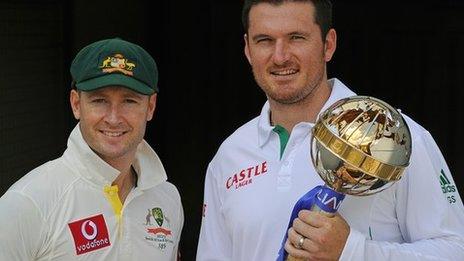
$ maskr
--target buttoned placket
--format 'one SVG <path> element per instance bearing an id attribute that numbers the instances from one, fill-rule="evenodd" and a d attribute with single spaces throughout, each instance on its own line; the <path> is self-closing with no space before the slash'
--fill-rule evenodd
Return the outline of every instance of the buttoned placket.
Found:
<path id="1" fill-rule="evenodd" d="M 288 191 L 292 186 L 292 172 L 294 165 L 296 155 L 299 147 L 300 147 L 304 140 L 309 135 L 312 128 L 313 124 L 309 123 L 298 123 L 293 129 L 291 133 L 287 144 L 283 154 L 280 161 L 281 163 L 281 167 L 278 173 L 277 178 L 277 189 L 280 191 Z M 307 148 L 308 150 L 311 148 Z"/>
<path id="2" fill-rule="evenodd" d="M 132 222 L 131 218 L 130 213 L 126 213 L 125 209 L 133 200 L 143 194 L 143 191 L 136 187 L 131 190 L 126 199 L 123 205 L 122 211 L 121 216 L 122 214 L 122 220 L 123 224 L 122 225 L 121 238 L 119 238 L 120 242 L 120 250 L 119 248 L 120 257 L 119 255 L 120 260 L 126 260 L 128 261 L 133 260 L 132 242 L 131 238 L 132 234 L 131 235 L 132 230 L 130 224 L 135 224 L 138 222 Z"/>

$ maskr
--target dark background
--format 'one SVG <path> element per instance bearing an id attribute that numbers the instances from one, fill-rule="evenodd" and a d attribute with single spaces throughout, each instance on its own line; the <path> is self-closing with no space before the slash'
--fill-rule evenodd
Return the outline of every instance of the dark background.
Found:
<path id="1" fill-rule="evenodd" d="M 185 222 L 181 246 L 183 260 L 194 260 L 201 218 L 204 174 L 207 166 L 221 142 L 238 127 L 259 113 L 265 97 L 255 83 L 243 53 L 243 30 L 241 26 L 241 1 L 232 0 L 228 1 L 99 1 L 0 1 L 0 196 L 12 184 L 31 169 L 49 160 L 60 156 L 65 149 L 67 137 L 75 124 L 69 106 L 68 98 L 70 81 L 69 64 L 79 49 L 94 41 L 117 36 L 141 45 L 155 57 L 160 71 L 160 91 L 155 119 L 148 128 L 146 138 L 162 159 L 171 182 L 177 186 L 181 194 L 185 213 Z M 431 132 L 447 160 L 462 195 L 464 189 L 463 164 L 459 163 L 464 142 L 458 134 L 463 133 L 464 95 L 462 91 L 464 87 L 464 2 L 437 0 L 425 3 L 409 1 L 373 1 L 367 4 L 362 1 L 335 1 L 334 21 L 338 34 L 338 48 L 333 60 L 329 65 L 329 77 L 337 77 L 359 94 L 378 97 L 399 108 Z"/>

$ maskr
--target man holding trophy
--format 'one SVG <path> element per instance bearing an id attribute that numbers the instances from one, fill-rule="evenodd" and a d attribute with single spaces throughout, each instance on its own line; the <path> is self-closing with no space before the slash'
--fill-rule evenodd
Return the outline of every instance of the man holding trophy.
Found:
<path id="1" fill-rule="evenodd" d="M 464 260 L 464 208 L 447 165 L 431 135 L 423 128 L 405 115 L 400 116 L 408 127 L 408 135 L 398 135 L 398 131 L 373 136 L 379 144 L 387 141 L 381 137 L 387 137 L 403 147 L 404 157 L 393 155 L 395 165 L 380 160 L 385 153 L 381 150 L 374 151 L 363 143 L 366 134 L 380 126 L 393 122 L 389 130 L 399 128 L 398 121 L 387 121 L 383 118 L 391 114 L 372 114 L 373 117 L 361 118 L 376 110 L 359 107 L 370 99 L 360 99 L 358 104 L 346 111 L 355 112 L 362 108 L 363 113 L 353 117 L 345 115 L 345 122 L 336 118 L 322 117 L 326 124 L 320 125 L 317 119 L 332 111 L 334 116 L 345 104 L 335 103 L 343 98 L 347 104 L 355 94 L 337 79 L 327 79 L 326 63 L 330 61 L 336 49 L 337 35 L 331 24 L 331 4 L 329 0 L 261 0 L 245 0 L 242 17 L 245 29 L 245 54 L 252 67 L 255 79 L 268 98 L 259 116 L 242 126 L 224 141 L 208 167 L 205 183 L 204 212 L 196 260 L 276 260 L 283 243 L 287 255 L 294 258 L 314 260 Z M 296 203 L 311 190 L 325 183 L 342 192 L 361 192 L 359 186 L 346 187 L 352 179 L 367 188 L 363 197 L 347 195 L 342 203 L 327 198 L 320 200 L 338 210 L 337 214 L 330 216 L 317 211 L 303 210 L 296 212 L 288 230 L 289 218 Z M 365 129 L 356 148 L 345 148 L 343 153 L 334 153 L 355 136 L 346 125 L 355 121 L 362 122 Z M 362 155 L 364 162 L 371 160 L 377 168 L 367 167 L 361 163 L 353 169 L 363 170 L 358 176 L 352 168 L 357 161 L 349 155 Z M 329 169 L 331 165 L 337 166 L 335 174 L 324 176 L 322 169 Z M 333 134 L 335 125 L 344 130 L 343 139 Z M 312 199 L 321 194 L 311 194 Z M 396 182 L 386 186 L 389 180 Z"/>

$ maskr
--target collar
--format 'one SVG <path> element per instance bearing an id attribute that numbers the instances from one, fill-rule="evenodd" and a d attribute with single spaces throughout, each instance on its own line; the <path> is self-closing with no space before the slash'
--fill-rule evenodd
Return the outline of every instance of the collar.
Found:
<path id="1" fill-rule="evenodd" d="M 63 155 L 66 161 L 70 164 L 73 169 L 77 169 L 78 174 L 88 181 L 101 186 L 110 185 L 118 176 L 120 172 L 107 163 L 96 154 L 88 145 L 83 138 L 80 129 L 80 124 L 78 123 L 71 133 L 69 137 L 66 150 Z M 137 173 L 138 181 L 137 185 L 141 190 L 148 189 L 167 180 L 167 176 L 163 166 L 158 156 L 145 140 L 141 140 L 143 141 L 138 145 L 134 161 L 132 165 Z"/>
<path id="2" fill-rule="evenodd" d="M 269 139 L 271 134 L 274 127 L 270 123 L 270 110 L 269 103 L 267 100 L 264 105 L 258 118 L 258 144 L 261 148 Z M 352 91 L 344 84 L 336 78 L 333 78 L 328 80 L 329 85 L 332 89 L 329 98 L 327 99 L 318 115 L 325 110 L 331 105 L 340 99 L 355 95 L 357 95 Z M 305 124 L 311 124 L 313 123 L 306 122 Z"/>

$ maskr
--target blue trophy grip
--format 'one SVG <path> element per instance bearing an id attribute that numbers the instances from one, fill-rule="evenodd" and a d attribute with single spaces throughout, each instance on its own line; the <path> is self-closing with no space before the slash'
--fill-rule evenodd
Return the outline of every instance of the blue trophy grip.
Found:
<path id="1" fill-rule="evenodd" d="M 335 214 L 338 210 L 341 204 L 341 203 L 345 197 L 345 195 L 337 192 L 326 186 L 323 186 L 318 193 L 316 193 L 313 206 L 312 205 L 311 210 L 324 212 L 331 215 Z"/>
<path id="2" fill-rule="evenodd" d="M 283 261 L 287 260 L 288 253 L 285 251 L 284 246 L 287 239 L 287 233 L 288 229 L 292 226 L 294 219 L 298 217 L 298 213 L 302 210 L 305 209 L 324 212 L 330 215 L 334 215 L 337 211 L 341 204 L 345 196 L 345 195 L 337 192 L 326 186 L 317 186 L 311 190 L 300 198 L 295 205 L 293 209 L 285 235 L 282 242 L 281 247 L 278 254 L 277 261 Z"/>

